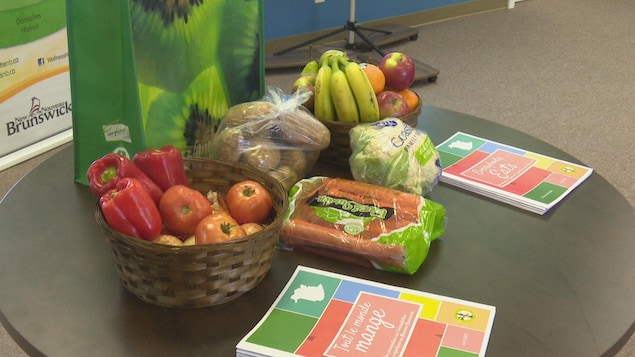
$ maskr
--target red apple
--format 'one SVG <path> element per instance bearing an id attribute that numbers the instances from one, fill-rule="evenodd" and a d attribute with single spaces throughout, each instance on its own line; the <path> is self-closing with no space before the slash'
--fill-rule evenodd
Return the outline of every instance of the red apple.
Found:
<path id="1" fill-rule="evenodd" d="M 305 107 L 309 110 L 313 112 L 314 104 L 315 84 L 316 74 L 304 74 L 299 76 L 293 84 L 292 93 L 298 90 L 305 90 L 311 92 L 312 94 L 303 105 Z"/>
<path id="2" fill-rule="evenodd" d="M 400 94 L 394 91 L 390 90 L 384 90 L 377 95 L 377 99 L 380 111 L 380 119 L 391 117 L 399 117 L 405 115 L 409 112 L 409 108 L 406 99 Z"/>
<path id="3" fill-rule="evenodd" d="M 412 59 L 406 54 L 399 52 L 392 52 L 385 55 L 380 62 L 379 67 L 385 75 L 386 82 L 386 86 L 392 90 L 397 91 L 405 89 L 410 87 L 414 81 L 415 77 L 415 65 Z"/>

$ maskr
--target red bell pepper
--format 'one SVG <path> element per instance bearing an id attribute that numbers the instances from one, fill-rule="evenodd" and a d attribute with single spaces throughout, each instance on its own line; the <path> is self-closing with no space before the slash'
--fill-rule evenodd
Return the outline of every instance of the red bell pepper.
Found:
<path id="1" fill-rule="evenodd" d="M 100 197 L 109 190 L 113 189 L 122 178 L 128 177 L 138 179 L 150 195 L 155 203 L 158 204 L 163 193 L 163 190 L 128 158 L 122 155 L 114 153 L 110 153 L 105 155 L 91 164 L 87 172 L 87 176 L 91 190 L 95 196 Z"/>
<path id="2" fill-rule="evenodd" d="M 133 157 L 133 162 L 147 175 L 164 191 L 175 185 L 181 185 L 188 186 L 181 150 L 171 145 L 166 145 L 157 150 L 152 149 L 139 152 Z"/>
<path id="3" fill-rule="evenodd" d="M 114 189 L 107 191 L 100 199 L 100 206 L 106 221 L 111 227 L 121 233 L 131 236 L 147 240 L 151 240 L 157 237 L 160 233 L 162 229 L 162 220 L 157 206 L 140 181 L 134 178 L 124 177 L 117 182 Z"/>

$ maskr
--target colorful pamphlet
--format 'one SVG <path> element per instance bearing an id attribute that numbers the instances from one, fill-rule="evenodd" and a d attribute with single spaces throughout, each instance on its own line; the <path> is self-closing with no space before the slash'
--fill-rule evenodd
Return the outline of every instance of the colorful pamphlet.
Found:
<path id="1" fill-rule="evenodd" d="M 302 266 L 298 266 L 292 277 L 269 310 L 260 321 L 237 345 L 237 356 L 330 356 L 334 357 L 355 356 L 391 356 L 398 357 L 459 356 L 465 357 L 485 355 L 495 315 L 495 307 L 482 304 L 379 283 Z"/>
<path id="2" fill-rule="evenodd" d="M 562 200 L 591 175 L 593 170 L 588 167 L 503 144 L 461 132 L 457 132 L 447 140 L 437 146 L 443 169 L 441 181 L 512 205 L 539 214 L 544 214 Z"/>

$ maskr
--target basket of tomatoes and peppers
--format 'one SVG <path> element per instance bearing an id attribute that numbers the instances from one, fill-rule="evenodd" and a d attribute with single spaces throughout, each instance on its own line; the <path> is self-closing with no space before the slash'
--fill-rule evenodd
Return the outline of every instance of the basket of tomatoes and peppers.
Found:
<path id="1" fill-rule="evenodd" d="M 115 153 L 107 154 L 92 163 L 87 173 L 91 191 L 98 199 L 95 209 L 95 218 L 106 234 L 122 285 L 141 300 L 161 306 L 184 308 L 195 308 L 216 305 L 235 299 L 256 286 L 269 271 L 283 217 L 287 209 L 286 189 L 268 175 L 250 166 L 210 159 L 196 158 L 184 158 L 177 148 L 166 146 L 160 149 L 139 152 L 131 159 Z"/>

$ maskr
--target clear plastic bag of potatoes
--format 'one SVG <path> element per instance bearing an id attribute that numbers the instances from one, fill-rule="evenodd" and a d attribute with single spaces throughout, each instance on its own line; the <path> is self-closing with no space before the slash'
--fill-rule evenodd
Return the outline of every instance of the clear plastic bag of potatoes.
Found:
<path id="1" fill-rule="evenodd" d="M 210 156 L 217 159 L 248 164 L 274 177 L 288 189 L 309 173 L 318 158 L 320 151 L 328 147 L 330 140 L 330 130 L 301 105 L 310 97 L 311 92 L 299 91 L 287 95 L 279 88 L 269 87 L 267 94 L 262 100 L 238 104 L 231 107 L 223 117 L 212 141 Z"/>

